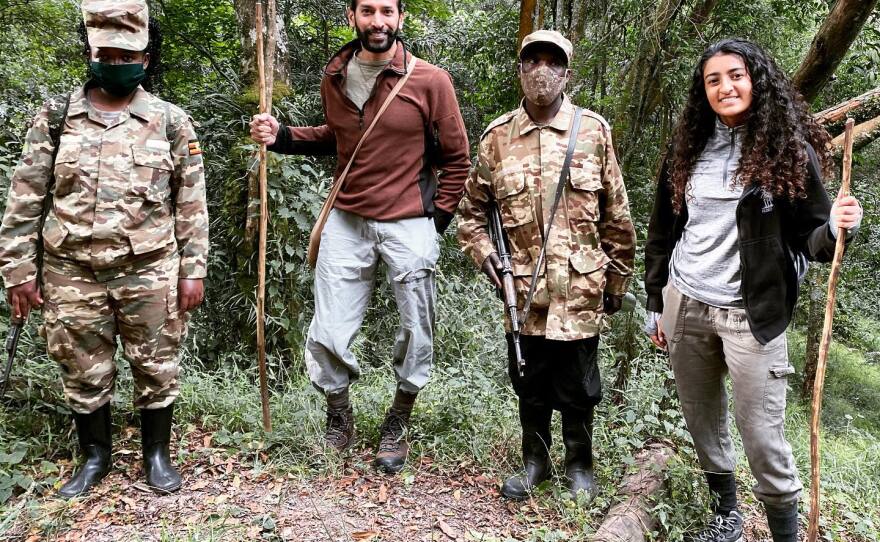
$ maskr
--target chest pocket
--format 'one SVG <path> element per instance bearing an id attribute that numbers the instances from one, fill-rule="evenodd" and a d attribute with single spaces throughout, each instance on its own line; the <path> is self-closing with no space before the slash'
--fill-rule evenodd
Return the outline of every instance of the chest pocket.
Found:
<path id="1" fill-rule="evenodd" d="M 572 189 L 569 194 L 568 203 L 569 219 L 573 222 L 573 226 L 582 221 L 596 222 L 600 219 L 599 200 L 599 195 L 602 189 L 601 175 L 598 165 L 585 162 L 584 167 L 570 170 L 570 183 Z"/>
<path id="2" fill-rule="evenodd" d="M 62 142 L 55 158 L 54 169 L 55 184 L 53 193 L 56 198 L 61 198 L 75 191 L 78 186 L 78 179 L 81 172 L 79 161 L 81 147 L 79 142 L 72 142 L 66 144 Z"/>
<path id="3" fill-rule="evenodd" d="M 497 176 L 497 184 L 495 188 L 495 193 L 499 203 L 503 225 L 506 229 L 524 225 L 535 221 L 534 212 L 530 194 L 526 184 L 526 171 L 521 164 L 517 163 L 508 168 L 504 168 Z"/>
<path id="4" fill-rule="evenodd" d="M 149 201 L 157 203 L 164 203 L 170 196 L 170 180 L 173 169 L 173 163 L 169 151 L 156 149 L 133 145 L 132 152 L 134 166 L 132 170 L 131 185 L 131 192 L 136 195 Z"/>

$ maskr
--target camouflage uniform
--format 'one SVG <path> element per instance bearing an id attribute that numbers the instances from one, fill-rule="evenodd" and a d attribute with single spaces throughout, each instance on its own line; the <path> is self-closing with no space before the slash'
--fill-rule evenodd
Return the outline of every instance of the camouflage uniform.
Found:
<path id="1" fill-rule="evenodd" d="M 603 311 L 603 291 L 622 296 L 626 292 L 632 271 L 635 236 L 629 212 L 627 195 L 611 142 L 610 128 L 601 116 L 584 109 L 570 169 L 570 182 L 564 191 L 551 230 L 544 266 L 540 271 L 528 318 L 522 330 L 521 344 L 527 368 L 521 377 L 511 354 L 509 372 L 513 386 L 521 401 L 541 408 L 586 411 L 601 400 L 601 385 L 596 356 Z M 574 107 L 566 96 L 555 118 L 544 127 L 533 123 L 523 106 L 496 119 L 484 133 L 479 148 L 478 162 L 466 184 L 466 193 L 459 208 L 459 240 L 465 253 L 479 266 L 496 250 L 487 233 L 485 205 L 494 198 L 499 204 L 503 226 L 508 235 L 519 309 L 523 308 L 551 209 L 568 145 Z M 508 336 L 509 352 L 513 347 Z"/>
<path id="2" fill-rule="evenodd" d="M 524 335 L 541 335 L 552 340 L 568 341 L 589 338 L 599 334 L 603 314 L 602 293 L 623 295 L 627 290 L 632 272 L 635 246 L 635 234 L 629 211 L 627 194 L 612 145 L 610 128 L 602 117 L 585 109 L 570 169 L 570 183 L 563 193 L 547 245 L 546 264 L 539 274 L 529 316 L 523 330 Z M 535 263 L 540 253 L 546 221 L 549 217 L 567 147 L 574 108 L 566 96 L 552 123 L 542 127 L 532 121 L 523 107 L 503 115 L 490 124 L 481 139 L 477 166 L 466 183 L 466 194 L 460 205 L 458 236 L 464 251 L 479 267 L 495 249 L 488 235 L 484 205 L 492 199 L 499 201 L 503 226 L 508 235 L 520 310 L 528 292 Z"/>
<path id="3" fill-rule="evenodd" d="M 91 413 L 109 401 L 113 392 L 115 335 L 121 335 L 125 356 L 132 365 L 136 388 L 135 405 L 156 410 L 171 405 L 178 393 L 177 350 L 186 332 L 186 315 L 177 314 L 177 279 L 205 278 L 208 247 L 208 221 L 202 156 L 191 121 L 182 110 L 138 88 L 126 110 L 109 127 L 87 99 L 84 88 L 72 93 L 54 165 L 55 182 L 42 233 L 45 258 L 43 271 L 44 331 L 50 356 L 61 365 L 65 393 L 74 412 Z M 0 233 L 0 271 L 7 288 L 37 278 L 38 227 L 51 176 L 54 145 L 49 134 L 50 116 L 60 105 L 47 102 L 34 119 L 26 139 L 21 161 L 13 176 Z"/>

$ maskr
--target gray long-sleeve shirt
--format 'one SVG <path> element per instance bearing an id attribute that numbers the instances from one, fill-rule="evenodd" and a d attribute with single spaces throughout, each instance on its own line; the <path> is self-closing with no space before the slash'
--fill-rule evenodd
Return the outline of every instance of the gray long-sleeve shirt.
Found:
<path id="1" fill-rule="evenodd" d="M 736 209 L 744 187 L 734 181 L 741 154 L 742 128 L 728 128 L 720 120 L 716 120 L 715 131 L 695 165 L 687 187 L 686 198 L 688 217 L 681 239 L 676 245 L 670 261 L 670 277 L 678 289 L 686 295 L 709 305 L 725 308 L 741 306 L 742 300 L 740 289 L 740 263 L 736 217 Z"/>

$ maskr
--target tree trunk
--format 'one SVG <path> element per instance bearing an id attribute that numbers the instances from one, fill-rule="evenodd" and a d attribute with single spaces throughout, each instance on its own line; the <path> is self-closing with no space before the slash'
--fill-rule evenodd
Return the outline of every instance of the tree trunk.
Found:
<path id="1" fill-rule="evenodd" d="M 592 542 L 643 542 L 647 540 L 647 534 L 657 529 L 658 521 L 650 513 L 654 501 L 664 489 L 664 472 L 669 461 L 675 455 L 675 451 L 666 443 L 655 443 L 648 446 L 637 454 L 636 459 L 637 471 L 625 477 L 618 492 L 619 502 L 612 506 L 596 533 L 591 539 Z"/>
<path id="2" fill-rule="evenodd" d="M 803 383 L 800 396 L 807 402 L 811 399 L 818 360 L 819 346 L 824 320 L 826 275 L 822 267 L 813 265 L 808 272 L 804 285 L 804 289 L 808 294 L 807 327 L 806 331 L 805 362 L 803 373 Z"/>
<path id="3" fill-rule="evenodd" d="M 234 5 L 239 27 L 239 32 L 242 48 L 241 65 L 241 79 L 244 87 L 248 88 L 255 85 L 257 78 L 255 13 L 256 0 L 235 0 Z M 284 22 L 277 12 L 273 12 L 274 17 L 264 17 L 267 27 L 274 32 L 266 38 L 265 55 L 274 57 L 274 67 L 272 75 L 273 80 L 286 86 L 289 85 L 289 50 Z M 263 30 L 268 33 L 268 29 Z"/>
<path id="4" fill-rule="evenodd" d="M 830 79 L 839 64 L 847 52 L 876 5 L 878 0 L 837 0 L 834 6 L 813 40 L 809 51 L 793 78 L 794 84 L 808 102 L 812 102 Z"/>
<path id="5" fill-rule="evenodd" d="M 534 31 L 535 14 L 537 6 L 537 0 L 521 0 L 520 7 L 520 15 L 519 26 L 517 36 L 517 50 L 526 36 Z"/>

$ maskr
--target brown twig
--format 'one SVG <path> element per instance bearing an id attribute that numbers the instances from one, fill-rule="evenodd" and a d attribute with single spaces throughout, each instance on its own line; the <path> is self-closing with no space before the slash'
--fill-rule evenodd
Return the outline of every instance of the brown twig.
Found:
<path id="1" fill-rule="evenodd" d="M 260 208 L 259 237 L 257 309 L 257 340 L 262 416 L 264 430 L 268 432 L 272 431 L 269 407 L 266 363 L 265 318 L 266 247 L 267 241 L 268 211 L 267 198 L 267 165 L 266 160 L 267 152 L 265 144 L 261 144 L 259 151 L 260 166 L 259 173 Z M 255 10 L 256 41 L 260 102 L 260 113 L 270 112 L 271 108 L 269 101 L 271 96 L 267 96 L 267 88 L 265 72 L 265 61 L 263 47 L 263 22 L 262 1 L 257 1 Z"/>
<path id="2" fill-rule="evenodd" d="M 820 509 L 819 499 L 820 481 L 820 451 L 819 428 L 823 390 L 828 352 L 832 336 L 832 328 L 837 288 L 845 245 L 846 232 L 845 228 L 838 228 L 834 255 L 830 272 L 823 328 L 816 371 L 813 393 L 810 433 L 811 479 L 810 495 L 811 499 L 807 542 L 815 542 L 818 536 Z M 849 195 L 851 176 L 854 120 L 850 118 L 846 121 L 842 181 L 840 192 L 841 197 Z"/>

